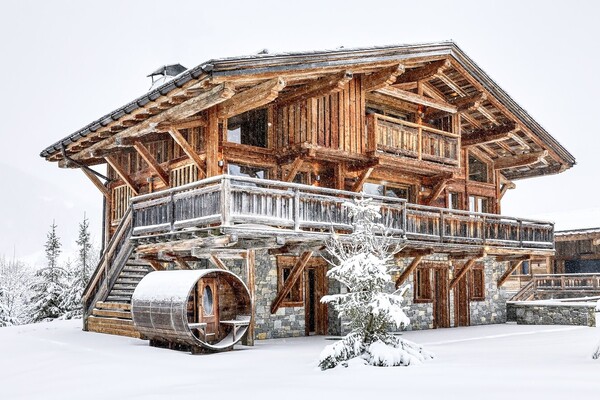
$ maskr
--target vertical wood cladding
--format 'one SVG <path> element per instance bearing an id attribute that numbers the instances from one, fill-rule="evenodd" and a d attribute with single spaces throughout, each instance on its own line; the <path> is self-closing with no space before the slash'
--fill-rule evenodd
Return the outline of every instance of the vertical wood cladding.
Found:
<path id="1" fill-rule="evenodd" d="M 349 81 L 341 91 L 322 97 L 308 99 L 276 108 L 275 113 L 276 142 L 277 148 L 283 148 L 304 143 L 311 144 L 352 153 L 362 153 L 365 148 L 365 99 L 360 76 Z"/>

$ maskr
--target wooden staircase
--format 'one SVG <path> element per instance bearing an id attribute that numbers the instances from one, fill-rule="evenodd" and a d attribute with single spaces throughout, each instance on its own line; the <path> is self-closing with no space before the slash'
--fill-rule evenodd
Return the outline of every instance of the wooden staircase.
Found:
<path id="1" fill-rule="evenodd" d="M 97 302 L 93 310 L 91 315 L 87 317 L 87 330 L 95 332 L 109 334 L 139 338 L 141 337 L 140 333 L 134 327 L 131 315 L 131 305 L 127 303 Z"/>

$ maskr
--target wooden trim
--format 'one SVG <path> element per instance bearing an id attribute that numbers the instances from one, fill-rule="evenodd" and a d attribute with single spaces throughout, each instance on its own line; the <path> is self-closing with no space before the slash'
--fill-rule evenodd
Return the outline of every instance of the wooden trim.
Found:
<path id="1" fill-rule="evenodd" d="M 271 102 L 277 98 L 280 92 L 286 85 L 285 80 L 281 77 L 277 77 L 264 82 L 237 94 L 230 99 L 218 105 L 217 112 L 219 118 L 228 118 L 265 105 Z"/>
<path id="2" fill-rule="evenodd" d="M 301 157 L 297 157 L 293 162 L 291 166 L 290 170 L 283 180 L 285 182 L 292 182 L 299 171 L 303 163 L 303 158 Z"/>
<path id="3" fill-rule="evenodd" d="M 137 185 L 133 179 L 129 175 L 119 164 L 116 159 L 112 155 L 104 157 L 106 161 L 115 171 L 119 176 L 132 191 L 135 195 L 139 195 L 139 189 Z"/>
<path id="4" fill-rule="evenodd" d="M 398 288 L 410 275 L 418 266 L 421 261 L 425 256 L 426 255 L 416 255 L 411 262 L 411 263 L 402 273 L 396 280 L 395 283 L 395 287 Z"/>
<path id="5" fill-rule="evenodd" d="M 146 146 L 140 141 L 136 140 L 133 145 L 134 148 L 146 162 L 152 171 L 160 178 L 164 185 L 168 187 L 170 185 L 170 181 L 168 172 L 163 169 L 152 155 Z"/>
<path id="6" fill-rule="evenodd" d="M 213 254 L 211 254 L 209 258 L 209 261 L 218 268 L 224 270 L 229 270 L 225 264 L 223 262 L 217 255 Z"/>
<path id="7" fill-rule="evenodd" d="M 500 170 L 507 168 L 514 168 L 518 167 L 527 166 L 539 162 L 541 158 L 548 156 L 548 150 L 537 152 L 524 154 L 511 157 L 507 157 L 499 158 L 494 160 L 494 169 Z"/>
<path id="8" fill-rule="evenodd" d="M 157 261 L 159 260 L 149 259 L 143 258 L 142 260 L 147 263 L 156 271 L 160 271 L 165 270 L 165 269 L 161 262 Z"/>
<path id="9" fill-rule="evenodd" d="M 476 130 L 467 134 L 462 134 L 462 141 L 461 145 L 465 147 L 501 141 L 509 138 L 511 133 L 512 133 L 519 129 L 519 126 L 513 123 L 503 125 L 490 129 L 484 129 Z"/>
<path id="10" fill-rule="evenodd" d="M 363 90 L 366 92 L 372 91 L 383 88 L 392 84 L 397 80 L 397 77 L 401 75 L 405 72 L 405 67 L 401 64 L 399 64 L 394 66 L 386 68 L 380 71 L 371 73 L 363 78 Z"/>
<path id="11" fill-rule="evenodd" d="M 281 304 L 296 282 L 303 272 L 305 267 L 312 256 L 314 251 L 305 251 L 300 257 L 292 269 L 288 278 L 285 282 L 284 285 L 278 293 L 271 306 L 271 314 L 276 313 L 279 308 Z"/>
<path id="12" fill-rule="evenodd" d="M 458 274 L 454 277 L 450 283 L 449 288 L 449 290 L 452 290 L 458 283 L 467 273 L 475 263 L 476 262 L 478 258 L 471 258 L 464 264 Z"/>
<path id="13" fill-rule="evenodd" d="M 504 274 L 498 279 L 497 283 L 497 287 L 499 287 L 503 285 L 509 278 L 512 273 L 521 266 L 524 260 L 516 260 L 518 261 L 513 261 Z"/>
<path id="14" fill-rule="evenodd" d="M 428 64 L 422 67 L 411 69 L 407 71 L 401 76 L 397 79 L 396 83 L 401 83 L 414 82 L 418 81 L 427 80 L 431 78 L 435 75 L 442 72 L 450 67 L 452 65 L 448 59 L 442 59 L 444 60 L 435 61 Z"/>
<path id="15" fill-rule="evenodd" d="M 183 258 L 176 256 L 175 258 L 174 256 L 174 261 L 178 267 L 182 270 L 190 270 L 192 269 L 189 265 Z"/>
<path id="16" fill-rule="evenodd" d="M 392 87 L 387 87 L 385 88 L 379 89 L 375 92 L 385 95 L 398 99 L 422 105 L 428 107 L 430 107 L 453 114 L 457 112 L 457 107 L 449 103 L 442 101 L 430 98 L 424 96 L 400 89 Z"/>
<path id="17" fill-rule="evenodd" d="M 280 106 L 287 104 L 304 100 L 311 98 L 315 98 L 324 96 L 341 91 L 353 77 L 352 72 L 344 71 L 339 73 L 322 77 L 309 84 L 303 85 L 293 90 L 283 94 L 277 99 L 277 105 Z"/>
<path id="18" fill-rule="evenodd" d="M 170 128 L 168 131 L 171 136 L 177 144 L 181 147 L 184 152 L 191 160 L 196 166 L 201 174 L 206 178 L 206 173 L 204 167 L 202 158 L 198 155 L 192 147 L 185 139 L 177 129 Z"/>
<path id="19" fill-rule="evenodd" d="M 365 169 L 358 178 L 358 179 L 355 183 L 352 190 L 353 192 L 357 192 L 361 191 L 364 184 L 368 179 L 374 169 L 374 167 L 370 167 L 366 169 Z"/>
<path id="20" fill-rule="evenodd" d="M 81 168 L 81 170 L 90 180 L 98 189 L 105 197 L 108 200 L 110 200 L 110 192 L 108 188 L 102 183 L 98 177 L 91 172 L 85 168 Z"/>

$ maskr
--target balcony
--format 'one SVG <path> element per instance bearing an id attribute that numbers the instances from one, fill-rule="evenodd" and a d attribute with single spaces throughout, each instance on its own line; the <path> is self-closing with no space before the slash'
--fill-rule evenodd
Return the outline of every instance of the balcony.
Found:
<path id="1" fill-rule="evenodd" d="M 369 114 L 367 118 L 367 129 L 369 136 L 370 151 L 406 157 L 418 160 L 422 160 L 438 164 L 458 166 L 459 160 L 459 135 L 406 121 L 378 114 Z"/>
<path id="2" fill-rule="evenodd" d="M 352 222 L 344 202 L 360 197 L 372 198 L 381 205 L 382 221 L 396 237 L 407 239 L 409 245 L 436 249 L 484 247 L 534 251 L 552 251 L 554 247 L 552 223 L 509 217 L 500 215 L 476 213 L 411 204 L 401 199 L 366 195 L 351 192 L 283 182 L 224 175 L 203 180 L 169 190 L 132 198 L 132 239 L 137 240 L 154 240 L 159 236 L 165 242 L 186 234 L 202 235 L 233 234 L 237 237 L 266 238 L 282 237 L 290 241 L 324 240 L 333 232 L 342 234 L 352 231 Z"/>

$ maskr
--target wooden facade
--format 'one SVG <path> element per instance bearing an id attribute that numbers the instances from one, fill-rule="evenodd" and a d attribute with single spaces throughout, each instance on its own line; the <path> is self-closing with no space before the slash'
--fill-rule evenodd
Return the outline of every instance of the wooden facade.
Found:
<path id="1" fill-rule="evenodd" d="M 342 202 L 357 196 L 370 196 L 381 202 L 385 223 L 408 244 L 397 258 L 414 260 L 397 279 L 399 285 L 418 270 L 420 260 L 433 252 L 462 260 L 463 270 L 446 266 L 432 270 L 439 289 L 447 291 L 481 278 L 472 268 L 482 257 L 493 257 L 513 264 L 528 257 L 547 257 L 554 252 L 554 232 L 552 223 L 501 216 L 501 198 L 521 178 L 558 173 L 574 165 L 574 158 L 487 76 L 454 43 L 259 56 L 215 60 L 183 72 L 164 85 L 42 151 L 42 156 L 67 168 L 81 168 L 106 198 L 105 253 L 84 296 L 87 315 L 93 316 L 96 303 L 128 300 L 113 293 L 115 284 L 129 262 L 145 263 L 150 269 L 189 268 L 201 259 L 223 269 L 231 258 L 246 261 L 248 289 L 254 297 L 253 250 L 268 249 L 272 254 L 299 258 L 285 273 L 272 304 L 272 313 L 293 296 L 297 282 L 309 281 L 305 274 L 333 229 L 342 235 L 352 226 Z M 322 268 L 314 268 L 312 295 L 304 295 L 301 303 L 309 309 L 309 300 L 326 288 Z M 325 332 L 326 317 L 322 311 L 318 320 L 307 320 L 307 332 Z M 88 167 L 106 163 L 109 179 L 103 183 Z M 461 324 L 468 324 L 468 315 L 462 315 Z M 447 326 L 442 317 L 438 326 Z"/>

